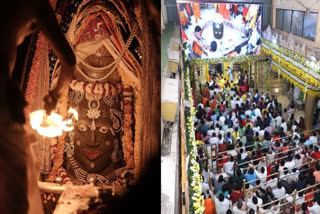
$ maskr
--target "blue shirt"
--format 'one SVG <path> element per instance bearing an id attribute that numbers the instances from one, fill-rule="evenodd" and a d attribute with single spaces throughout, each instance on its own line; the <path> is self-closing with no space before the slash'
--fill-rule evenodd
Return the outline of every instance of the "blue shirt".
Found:
<path id="1" fill-rule="evenodd" d="M 313 142 L 309 139 L 306 141 L 305 141 L 304 145 L 307 146 L 311 145 L 312 143 Z"/>
<path id="2" fill-rule="evenodd" d="M 217 116 L 217 114 L 215 114 L 211 116 L 211 121 L 213 121 L 213 124 L 216 120 Z"/>
<path id="3" fill-rule="evenodd" d="M 201 134 L 202 134 L 208 131 L 208 129 L 209 129 L 207 125 L 200 125 L 198 129 Z"/>
<path id="4" fill-rule="evenodd" d="M 249 184 L 253 186 L 257 185 L 256 184 L 256 181 L 252 181 L 258 178 L 257 177 L 257 176 L 255 172 L 252 174 L 247 173 L 244 175 L 245 177 L 246 182 L 251 182 Z"/>
<path id="5" fill-rule="evenodd" d="M 229 193 L 228 191 L 222 192 L 222 189 L 219 189 L 217 193 L 218 196 L 221 194 L 225 195 L 223 196 L 226 197 L 230 194 Z"/>

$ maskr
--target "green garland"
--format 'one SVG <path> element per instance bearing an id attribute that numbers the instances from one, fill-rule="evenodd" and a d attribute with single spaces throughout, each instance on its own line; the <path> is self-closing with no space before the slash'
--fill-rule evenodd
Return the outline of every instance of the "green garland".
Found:
<path id="1" fill-rule="evenodd" d="M 200 170 L 198 162 L 196 161 L 197 153 L 196 141 L 195 136 L 193 119 L 195 115 L 196 111 L 193 105 L 192 89 L 191 88 L 189 68 L 188 67 L 184 73 L 185 98 L 191 102 L 190 116 L 186 116 L 185 120 L 186 122 L 186 132 L 187 152 L 189 156 L 189 161 L 188 165 L 189 167 L 188 171 L 189 191 L 190 204 L 189 209 L 189 213 L 194 214 L 202 214 L 204 211 L 204 200 L 201 194 L 202 192 L 202 179 L 199 173 Z"/>
<path id="2" fill-rule="evenodd" d="M 320 62 L 314 63 L 303 56 L 302 55 L 291 50 L 280 46 L 272 42 L 265 39 L 261 38 L 263 43 L 267 46 L 275 50 L 288 57 L 289 57 L 298 63 L 299 63 L 305 67 L 309 68 L 310 69 L 315 72 L 320 74 L 320 66 L 313 67 L 311 64 L 317 64 Z"/>

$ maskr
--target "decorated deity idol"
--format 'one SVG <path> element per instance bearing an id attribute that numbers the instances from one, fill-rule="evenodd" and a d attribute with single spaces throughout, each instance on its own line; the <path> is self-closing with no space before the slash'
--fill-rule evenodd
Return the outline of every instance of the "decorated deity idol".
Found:
<path id="1" fill-rule="evenodd" d="M 77 15 L 71 23 L 67 34 L 69 41 L 74 49 L 77 60 L 76 69 L 73 74 L 73 79 L 61 99 L 60 111 L 62 115 L 70 106 L 78 112 L 79 119 L 75 121 L 74 130 L 58 138 L 57 143 L 52 143 L 52 159 L 54 163 L 49 176 L 49 181 L 54 181 L 60 177 L 63 183 L 71 182 L 76 185 L 87 184 L 93 182 L 98 185 L 123 185 L 133 180 L 135 167 L 134 158 L 134 125 L 133 121 L 134 115 L 134 98 L 133 93 L 137 89 L 136 74 L 139 70 L 139 54 L 136 44 L 131 44 L 138 28 L 137 23 L 131 30 L 128 39 L 124 40 L 119 29 L 111 25 L 117 23 L 118 15 L 116 11 L 110 12 L 112 8 L 107 5 L 88 5 L 85 0 L 79 7 Z M 59 64 L 52 75 L 52 87 L 54 87 L 56 73 L 59 73 Z M 128 50 L 131 45 L 137 50 L 136 57 Z M 83 18 L 90 14 L 88 20 Z"/>
<path id="2" fill-rule="evenodd" d="M 66 145 L 67 167 L 66 169 L 70 178 L 77 183 L 89 183 L 91 178 L 95 179 L 101 184 L 111 185 L 120 175 L 124 170 L 125 163 L 123 157 L 122 143 L 123 113 L 123 100 L 130 99 L 127 95 L 131 93 L 131 88 L 123 88 L 122 84 L 94 83 L 79 82 L 75 80 L 70 85 L 71 90 L 69 94 L 71 107 L 75 108 L 79 114 L 79 120 L 76 122 L 74 131 L 69 132 Z"/>

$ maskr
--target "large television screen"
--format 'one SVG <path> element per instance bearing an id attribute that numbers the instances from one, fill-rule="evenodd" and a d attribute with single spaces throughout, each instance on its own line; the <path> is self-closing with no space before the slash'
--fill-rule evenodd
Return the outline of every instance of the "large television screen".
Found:
<path id="1" fill-rule="evenodd" d="M 177 3 L 179 20 L 181 28 L 181 37 L 184 48 L 184 50 L 188 60 L 196 58 L 207 59 L 245 55 L 258 54 L 260 50 L 261 36 L 262 8 L 262 4 L 218 3 L 208 3 L 181 1 L 178 0 Z"/>

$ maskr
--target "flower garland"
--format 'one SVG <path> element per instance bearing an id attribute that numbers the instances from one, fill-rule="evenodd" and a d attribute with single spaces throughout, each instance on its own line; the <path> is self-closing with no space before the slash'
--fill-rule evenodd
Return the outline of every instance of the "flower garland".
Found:
<path id="1" fill-rule="evenodd" d="M 202 179 L 199 173 L 200 170 L 199 165 L 196 160 L 197 155 L 197 151 L 193 119 L 196 113 L 195 108 L 193 105 L 193 97 L 191 92 L 192 90 L 191 86 L 189 72 L 188 67 L 185 72 L 185 79 L 184 83 L 185 87 L 185 93 L 186 99 L 190 101 L 191 105 L 190 114 L 191 115 L 186 117 L 186 132 L 187 148 L 187 152 L 189 156 L 189 168 L 188 173 L 189 189 L 190 205 L 189 212 L 192 213 L 199 214 L 204 212 L 204 199 L 202 195 L 201 196 L 202 190 Z"/>
<path id="2" fill-rule="evenodd" d="M 284 55 L 291 58 L 302 65 L 310 69 L 315 72 L 320 74 L 320 67 L 319 63 L 315 63 L 315 62 L 309 60 L 300 54 L 293 51 L 289 49 L 285 48 L 273 43 L 272 42 L 265 39 L 261 38 L 262 43 L 271 48 L 274 49 Z"/>
<path id="3" fill-rule="evenodd" d="M 61 177 L 61 175 L 60 170 L 64 160 L 63 161 L 64 157 L 63 157 L 65 145 L 66 132 L 63 132 L 62 136 L 59 136 L 56 138 L 51 139 L 50 142 L 51 146 L 50 147 L 52 160 L 51 158 L 52 163 L 53 161 L 53 166 L 51 170 L 50 174 L 48 178 L 49 182 L 54 182 L 57 177 Z M 67 115 L 67 111 L 68 95 L 69 88 L 65 88 L 65 90 L 61 95 L 59 102 L 57 105 L 58 109 L 59 107 L 59 112 L 62 116 L 66 116 Z M 68 182 L 64 178 L 63 183 Z"/>
<path id="4" fill-rule="evenodd" d="M 254 61 L 259 59 L 259 56 L 255 55 L 242 55 L 242 56 L 224 57 L 212 59 L 194 59 L 190 61 L 190 65 L 193 66 L 203 65 L 212 64 L 222 63 L 229 62 L 235 62 L 250 61 Z"/>
<path id="5" fill-rule="evenodd" d="M 56 150 L 54 150 L 54 147 L 50 149 L 52 149 L 52 151 L 55 151 L 55 155 L 53 157 L 55 158 L 51 161 L 54 163 L 49 176 L 48 179 L 49 182 L 54 182 L 57 177 L 59 177 L 59 170 L 63 163 L 63 157 L 65 140 L 66 132 L 65 132 L 61 135 L 63 136 L 58 136 L 58 138 L 57 142 L 59 142 L 54 146 L 56 146 Z"/>
<path id="6" fill-rule="evenodd" d="M 38 39 L 36 44 L 36 48 L 33 60 L 31 69 L 30 70 L 29 78 L 26 89 L 25 96 L 26 101 L 28 104 L 25 109 L 25 115 L 29 115 L 31 111 L 31 107 L 33 103 L 34 98 L 34 94 L 37 83 L 40 70 L 41 57 L 44 53 L 46 42 L 46 41 L 44 36 L 42 32 L 38 33 Z"/>
<path id="7" fill-rule="evenodd" d="M 126 162 L 126 169 L 133 169 L 134 167 L 134 159 L 133 140 L 133 134 L 132 129 L 133 119 L 132 114 L 133 116 L 133 107 L 132 102 L 133 104 L 132 95 L 132 90 L 131 86 L 127 85 L 125 85 L 123 91 L 123 107 L 124 117 L 123 132 L 122 141 L 124 156 L 124 158 Z"/>

